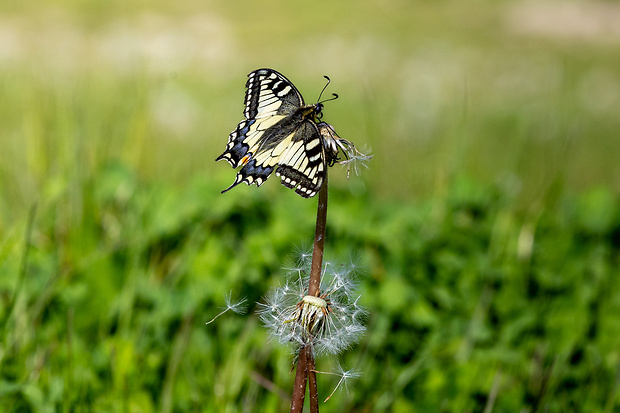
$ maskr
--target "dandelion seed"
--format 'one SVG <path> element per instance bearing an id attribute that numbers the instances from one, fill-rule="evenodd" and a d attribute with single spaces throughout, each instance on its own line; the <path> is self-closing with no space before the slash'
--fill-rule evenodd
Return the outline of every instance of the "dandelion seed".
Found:
<path id="1" fill-rule="evenodd" d="M 312 258 L 312 245 L 303 245 L 303 244 L 295 249 L 295 257 L 297 265 L 303 269 L 305 267 L 311 262 Z"/>
<path id="2" fill-rule="evenodd" d="M 232 311 L 238 314 L 242 314 L 245 313 L 247 307 L 246 303 L 247 299 L 243 298 L 237 301 L 232 301 L 231 298 L 232 292 L 230 292 L 225 295 L 225 300 L 226 308 L 218 314 L 212 319 L 206 323 L 207 325 L 213 322 L 219 317 L 224 314 L 228 311 Z"/>
<path id="3" fill-rule="evenodd" d="M 285 271 L 296 274 L 303 270 L 311 264 L 312 258 L 312 246 L 310 246 L 303 244 L 294 248 L 293 258 L 289 264 L 283 268 Z"/>
<path id="4" fill-rule="evenodd" d="M 340 378 L 334 389 L 330 395 L 324 400 L 324 403 L 328 401 L 332 397 L 336 391 L 341 385 L 346 390 L 348 391 L 349 381 L 361 377 L 361 372 L 353 369 L 349 370 L 344 370 L 340 364 L 337 364 L 336 368 L 337 372 L 324 372 L 313 370 L 315 373 L 339 376 Z"/>

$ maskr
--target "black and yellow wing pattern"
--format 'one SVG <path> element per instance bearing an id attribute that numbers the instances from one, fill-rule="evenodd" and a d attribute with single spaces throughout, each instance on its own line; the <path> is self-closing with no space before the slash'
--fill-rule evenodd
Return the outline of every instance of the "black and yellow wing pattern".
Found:
<path id="1" fill-rule="evenodd" d="M 337 145 L 324 142 L 331 135 L 326 133 L 328 125 L 323 122 L 317 123 L 320 118 L 323 106 L 321 103 L 306 105 L 300 92 L 285 76 L 272 69 L 262 68 L 249 73 L 246 85 L 244 118 L 230 134 L 225 152 L 215 160 L 225 159 L 235 168 L 241 166 L 232 185 L 222 192 L 226 192 L 241 183 L 261 185 L 274 171 L 281 179 L 281 183 L 303 197 L 308 198 L 315 196 L 324 182 L 327 166 L 335 160 L 338 153 Z M 326 148 L 329 152 L 326 156 Z"/>

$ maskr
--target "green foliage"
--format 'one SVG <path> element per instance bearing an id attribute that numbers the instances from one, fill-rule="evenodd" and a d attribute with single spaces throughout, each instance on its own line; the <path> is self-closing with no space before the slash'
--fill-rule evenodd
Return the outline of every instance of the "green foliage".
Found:
<path id="1" fill-rule="evenodd" d="M 555 411 L 604 411 L 617 403 L 616 376 L 620 335 L 618 319 L 618 282 L 617 273 L 620 214 L 618 199 L 600 188 L 577 199 L 562 199 L 555 210 L 514 213 L 502 194 L 492 188 L 472 188 L 470 183 L 457 182 L 446 198 L 411 207 L 401 215 L 383 208 L 370 215 L 349 217 L 357 222 L 358 236 L 347 236 L 335 245 L 365 245 L 365 256 L 370 257 L 370 276 L 366 281 L 365 299 L 372 310 L 367 346 L 357 360 L 366 369 L 363 382 L 371 385 L 361 389 L 358 408 L 369 402 L 368 395 L 374 395 L 373 406 L 405 411 L 483 411 L 491 394 L 497 394 L 494 404 L 496 411 L 519 411 L 525 408 Z M 593 213 L 591 199 L 604 199 L 595 208 L 601 217 L 604 213 L 606 226 L 593 226 L 584 216 Z M 377 391 L 376 383 L 387 383 L 383 391 Z M 332 206 L 331 218 L 338 223 Z M 379 235 L 384 226 L 389 234 Z"/>
<path id="2" fill-rule="evenodd" d="M 4 239 L 1 282 L 3 339 L 0 363 L 0 408 L 5 411 L 103 410 L 225 411 L 286 408 L 287 399 L 266 390 L 257 376 L 273 382 L 285 396 L 292 382 L 289 353 L 269 342 L 252 309 L 246 317 L 229 313 L 208 326 L 203 325 L 218 312 L 228 289 L 256 303 L 271 285 L 281 282 L 281 266 L 293 248 L 313 233 L 313 204 L 286 192 L 268 201 L 266 193 L 242 187 L 237 195 L 219 195 L 220 186 L 201 178 L 180 189 L 141 182 L 130 169 L 112 163 L 96 173 L 83 189 L 77 219 L 57 214 L 64 204 L 37 210 L 30 232 L 25 217 L 14 236 Z M 619 258 L 620 202 L 606 190 L 596 189 L 578 198 L 561 197 L 553 210 L 514 211 L 508 195 L 498 188 L 478 186 L 467 180 L 456 180 L 445 196 L 408 206 L 374 201 L 368 193 L 355 198 L 332 187 L 326 252 L 335 257 L 358 251 L 361 258 L 363 303 L 369 310 L 368 333 L 360 345 L 343 355 L 345 366 L 363 371 L 362 377 L 323 407 L 327 411 L 482 411 L 492 398 L 496 411 L 531 409 L 604 411 L 617 405 L 615 383 L 620 349 L 620 289 L 616 268 Z M 320 377 L 320 392 L 327 395 L 334 383 L 328 376 Z M 322 371 L 334 361 L 319 359 Z"/>
<path id="3" fill-rule="evenodd" d="M 266 0 L 255 6 L 226 1 L 80 1 L 1 2 L 0 8 L 0 411 L 179 411 L 286 411 L 292 383 L 290 353 L 270 342 L 252 307 L 244 317 L 230 312 L 205 326 L 222 309 L 227 292 L 255 303 L 278 283 L 295 248 L 312 240 L 316 202 L 303 200 L 271 180 L 259 189 L 242 187 L 220 196 L 235 175 L 228 165 L 211 162 L 223 150 L 228 133 L 241 118 L 244 76 L 256 67 L 271 66 L 290 76 L 310 103 L 318 96 L 325 73 L 333 79 L 327 91 L 341 96 L 325 108 L 325 118 L 344 137 L 376 154 L 367 172 L 346 182 L 342 168 L 331 169 L 326 258 L 360 257 L 362 303 L 369 311 L 366 337 L 340 360 L 343 366 L 364 372 L 361 378 L 320 407 L 326 412 L 525 411 L 619 411 L 620 355 L 620 208 L 619 191 L 620 68 L 616 32 L 607 26 L 617 7 L 589 2 L 553 2 L 560 12 L 535 2 L 370 2 L 317 0 L 303 3 Z M 329 395 L 338 378 L 319 375 L 319 394 Z M 335 371 L 333 359 L 319 359 L 320 371 Z"/>

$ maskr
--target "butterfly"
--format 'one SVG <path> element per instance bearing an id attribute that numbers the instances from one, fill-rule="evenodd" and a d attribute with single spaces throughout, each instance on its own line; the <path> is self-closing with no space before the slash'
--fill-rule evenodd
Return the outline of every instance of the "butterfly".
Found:
<path id="1" fill-rule="evenodd" d="M 241 166 L 232 185 L 221 192 L 226 192 L 241 183 L 262 185 L 273 172 L 281 179 L 281 183 L 303 197 L 308 198 L 315 196 L 324 182 L 327 168 L 337 162 L 339 149 L 342 145 L 332 126 L 324 122 L 320 122 L 323 106 L 322 102 L 306 105 L 300 92 L 284 75 L 272 69 L 262 68 L 249 73 L 246 85 L 244 118 L 230 134 L 226 149 L 215 161 L 226 159 L 234 169 Z M 335 94 L 331 100 L 339 97 Z"/>

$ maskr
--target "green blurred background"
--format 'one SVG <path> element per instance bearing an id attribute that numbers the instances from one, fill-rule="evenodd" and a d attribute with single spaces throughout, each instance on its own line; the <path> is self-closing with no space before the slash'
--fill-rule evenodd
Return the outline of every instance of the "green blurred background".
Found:
<path id="1" fill-rule="evenodd" d="M 207 411 L 286 411 L 292 386 L 292 354 L 269 341 L 254 312 L 254 303 L 284 279 L 283 267 L 313 235 L 316 201 L 302 199 L 272 179 L 260 188 L 242 186 L 220 196 L 236 175 L 227 163 L 212 161 L 224 150 L 228 134 L 242 118 L 245 75 L 261 66 L 277 69 L 291 79 L 312 104 L 330 75 L 329 91 L 341 97 L 326 104 L 324 119 L 359 147 L 370 146 L 374 157 L 362 174 L 347 181 L 345 168 L 331 169 L 326 257 L 337 261 L 360 257 L 362 302 L 369 311 L 366 337 L 338 359 L 343 366 L 364 372 L 361 377 L 320 407 L 325 411 L 461 411 L 466 412 L 565 411 L 620 412 L 620 285 L 618 269 L 620 262 L 620 3 L 608 1 L 268 1 L 243 3 L 224 1 L 8 1 L 0 3 L 0 411 Z M 229 291 L 252 302 L 247 315 L 228 314 L 206 327 Z M 319 376 L 319 393 L 329 395 L 338 378 Z M 318 369 L 333 372 L 337 358 L 318 359 Z"/>

